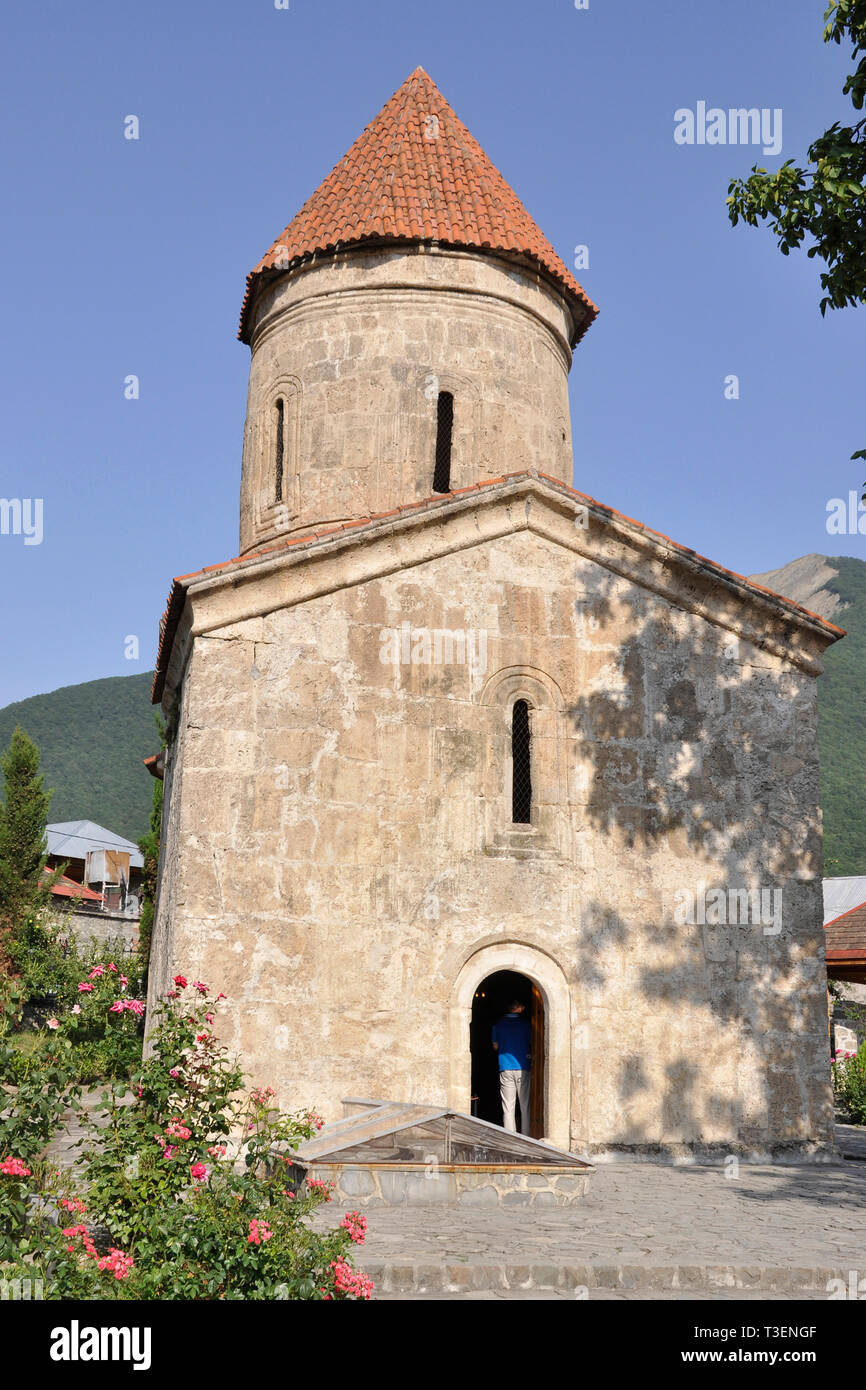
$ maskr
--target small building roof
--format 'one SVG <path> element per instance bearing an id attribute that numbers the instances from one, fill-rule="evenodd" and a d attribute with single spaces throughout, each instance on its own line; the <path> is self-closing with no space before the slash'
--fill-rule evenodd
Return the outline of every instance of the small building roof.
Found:
<path id="1" fill-rule="evenodd" d="M 578 1167 L 593 1170 L 590 1162 L 541 1140 L 508 1131 L 495 1124 L 437 1104 L 380 1101 L 369 1103 L 362 1112 L 349 1115 L 324 1127 L 319 1134 L 301 1144 L 297 1150 L 297 1159 L 306 1165 L 335 1160 L 347 1163 L 358 1161 L 426 1162 L 433 1153 L 439 1162 L 469 1164 L 533 1164 L 546 1167 Z"/>
<path id="2" fill-rule="evenodd" d="M 248 277 L 238 336 L 243 342 L 250 342 L 253 300 L 260 284 L 318 255 L 370 243 L 426 243 L 520 257 L 551 277 L 568 300 L 574 319 L 573 346 L 599 313 L 505 179 L 420 66 L 405 81 L 298 212 Z"/>
<path id="3" fill-rule="evenodd" d="M 136 844 L 89 820 L 79 820 L 68 822 L 49 824 L 46 828 L 49 854 L 58 858 L 68 860 L 85 860 L 89 851 L 108 849 L 130 852 L 130 868 L 143 868 L 144 859 Z"/>
<path id="4" fill-rule="evenodd" d="M 66 876 L 61 875 L 51 889 L 52 895 L 60 897 L 78 899 L 88 902 L 102 903 L 102 895 L 83 884 L 71 879 Z M 45 868 L 42 875 L 49 876 L 51 871 Z"/>
<path id="5" fill-rule="evenodd" d="M 866 901 L 866 876 L 836 876 L 823 879 L 824 924 L 825 925 Z"/>
<path id="6" fill-rule="evenodd" d="M 825 950 L 828 974 L 832 978 L 866 983 L 866 902 L 865 900 L 825 925 Z"/>

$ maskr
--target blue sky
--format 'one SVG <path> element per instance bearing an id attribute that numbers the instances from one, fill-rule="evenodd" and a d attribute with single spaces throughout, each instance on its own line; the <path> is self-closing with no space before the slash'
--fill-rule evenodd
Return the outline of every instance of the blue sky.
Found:
<path id="1" fill-rule="evenodd" d="M 235 338 L 246 273 L 412 68 L 424 66 L 570 266 L 577 244 L 589 247 L 589 267 L 576 273 L 602 312 L 575 354 L 571 383 L 576 486 L 741 573 L 767 570 L 810 551 L 866 557 L 866 537 L 827 535 L 826 503 L 863 481 L 849 455 L 866 443 L 863 403 L 866 315 L 851 309 L 819 317 L 819 261 L 780 255 L 769 231 L 730 227 L 724 202 L 730 177 L 804 156 L 809 142 L 835 119 L 850 120 L 851 106 L 840 94 L 850 55 L 821 41 L 824 0 L 732 0 L 712 7 L 689 0 L 595 0 L 579 12 L 571 0 L 419 4 L 292 1 L 279 11 L 272 0 L 70 5 L 6 0 L 2 143 L 4 315 L 1 497 L 44 499 L 42 544 L 0 534 L 0 583 L 3 600 L 0 705 L 65 684 L 150 669 L 170 578 L 236 554 L 241 445 L 249 353 Z M 676 145 L 673 113 L 701 102 L 718 107 L 782 108 L 783 144 L 776 158 L 748 145 Z M 140 140 L 124 140 L 124 117 L 140 120 Z M 123 398 L 127 375 L 140 378 L 140 399 Z M 739 376 L 739 400 L 724 399 L 727 375 Z M 138 661 L 123 655 L 129 634 L 140 640 Z"/>

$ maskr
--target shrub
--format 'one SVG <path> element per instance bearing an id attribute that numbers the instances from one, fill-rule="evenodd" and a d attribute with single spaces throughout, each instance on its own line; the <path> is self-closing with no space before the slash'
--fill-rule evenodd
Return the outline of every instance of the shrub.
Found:
<path id="1" fill-rule="evenodd" d="M 20 931 L 15 944 L 15 962 L 20 972 L 19 986 L 31 1003 L 37 1003 L 50 1031 L 55 1026 L 74 1048 L 72 1059 L 78 1080 L 84 1084 L 111 1078 L 125 1078 L 140 1061 L 143 1037 L 143 1002 L 136 1010 L 116 1008 L 119 997 L 131 1003 L 141 987 L 142 968 L 139 956 L 124 956 L 121 942 L 94 944 L 80 952 L 74 937 L 65 938 L 63 919 L 33 919 Z"/>
<path id="2" fill-rule="evenodd" d="M 28 1053 L 17 1048 L 9 1036 L 0 1036 L 0 1088 L 0 1148 L 0 1160 L 10 1157 L 27 1162 L 37 1159 L 59 1128 L 68 1109 L 76 1109 L 80 1093 L 71 1045 L 67 1040 L 48 1036 L 40 1047 Z"/>
<path id="3" fill-rule="evenodd" d="M 866 1040 L 857 1053 L 837 1053 L 833 1061 L 833 1079 L 834 1093 L 854 1123 L 866 1125 Z"/>
<path id="4" fill-rule="evenodd" d="M 270 1088 L 242 1089 L 243 1075 L 212 1032 L 216 1008 L 205 983 L 178 976 L 168 998 L 159 1006 L 148 1057 L 132 1080 L 132 1094 L 118 1086 L 105 1089 L 99 1120 L 93 1124 L 81 1166 L 79 1194 L 64 1190 L 61 1175 L 38 1169 L 7 1143 L 0 1155 L 0 1259 L 0 1277 L 41 1276 L 49 1299 L 367 1299 L 373 1286 L 351 1263 L 351 1250 L 365 1238 L 366 1222 L 358 1213 L 348 1213 L 335 1229 L 322 1233 L 309 1228 L 307 1217 L 331 1195 L 322 1183 L 298 1191 L 293 1160 L 294 1149 L 320 1127 L 321 1121 L 309 1112 L 282 1113 Z M 108 1231 L 108 1242 L 100 1243 L 98 1227 Z"/>

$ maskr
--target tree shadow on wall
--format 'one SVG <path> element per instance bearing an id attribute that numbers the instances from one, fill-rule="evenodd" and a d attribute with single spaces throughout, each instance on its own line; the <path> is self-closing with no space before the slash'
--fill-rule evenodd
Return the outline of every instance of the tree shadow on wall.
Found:
<path id="1" fill-rule="evenodd" d="M 606 853 L 616 866 L 609 901 L 583 903 L 576 945 L 576 975 L 590 998 L 605 985 L 610 998 L 618 997 L 610 963 L 616 957 L 650 1007 L 663 1004 L 663 1018 L 710 1019 L 699 1031 L 705 1048 L 717 1023 L 737 1040 L 723 1068 L 726 1084 L 706 1087 L 706 1064 L 686 1038 L 678 1051 L 666 1040 L 661 1076 L 651 1062 L 651 1042 L 618 1058 L 616 1085 L 622 1111 L 619 1143 L 653 1144 L 639 1115 L 641 1097 L 655 1090 L 663 1145 L 715 1133 L 739 1133 L 742 1144 L 759 1152 L 775 1147 L 774 1132 L 802 1142 L 826 1142 L 827 1131 L 810 1134 L 802 1116 L 828 1116 L 829 1043 L 826 1029 L 820 907 L 821 845 L 817 801 L 817 717 L 813 677 L 762 652 L 759 647 L 603 570 L 588 565 L 579 569 L 578 635 L 584 693 L 566 710 L 583 768 L 577 818 L 607 842 Z M 811 1191 L 832 1190 L 835 1168 L 812 1167 Z M 807 1197 L 797 1169 L 780 1186 L 793 1199 Z M 729 893 L 756 889 L 779 896 L 746 899 Z M 847 1182 L 839 1200 L 860 1205 Z M 715 888 L 715 921 L 706 906 Z M 681 920 L 689 903 L 694 905 L 691 923 Z M 701 896 L 710 921 L 699 921 Z"/>

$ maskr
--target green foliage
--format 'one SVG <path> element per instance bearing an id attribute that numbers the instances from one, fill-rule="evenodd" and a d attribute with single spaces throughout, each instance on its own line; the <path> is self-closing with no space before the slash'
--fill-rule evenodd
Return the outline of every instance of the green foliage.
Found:
<path id="1" fill-rule="evenodd" d="M 157 890 L 159 849 L 160 843 L 164 785 L 162 779 L 154 779 L 152 806 L 148 833 L 139 840 L 138 845 L 144 860 L 141 887 L 141 915 L 139 923 L 139 948 L 146 972 L 149 959 Z M 160 729 L 164 745 L 164 730 Z"/>
<path id="2" fill-rule="evenodd" d="M 837 122 L 811 145 L 807 155 L 811 168 L 808 172 L 787 160 L 774 175 L 754 167 L 750 179 L 731 181 L 728 200 L 730 220 L 735 226 L 740 218 L 753 227 L 769 217 L 783 255 L 802 244 L 807 235 L 815 240 L 806 254 L 823 259 L 829 268 L 820 277 L 825 294 L 820 304 L 822 314 L 828 309 L 866 303 L 866 239 L 863 232 L 866 201 L 866 121 L 860 121 L 853 127 L 841 127 Z M 825 14 L 824 41 L 840 44 L 845 39 L 852 41 L 852 59 L 866 54 L 866 0 L 832 0 Z M 857 111 L 862 109 L 866 92 L 866 56 L 862 56 L 855 72 L 849 75 L 843 89 Z"/>
<path id="3" fill-rule="evenodd" d="M 78 1082 L 87 1083 L 113 1078 L 126 1078 L 141 1059 L 144 1018 L 135 1010 L 126 1006 L 122 1012 L 111 1012 L 118 1000 L 131 1002 L 142 990 L 142 964 L 139 956 L 124 956 L 121 942 L 95 943 L 80 952 L 74 936 L 66 938 L 63 918 L 30 919 L 14 943 L 13 962 L 20 971 L 20 983 L 26 999 L 52 1011 L 58 1034 L 72 1045 L 71 1063 Z M 46 1039 L 44 1032 L 36 1036 L 44 1043 Z"/>
<path id="4" fill-rule="evenodd" d="M 4 1037 L 17 1031 L 20 1027 L 23 1017 L 23 1009 L 26 998 L 25 990 L 18 981 L 7 975 L 0 975 L 0 1038 Z"/>
<path id="5" fill-rule="evenodd" d="M 834 1093 L 853 1123 L 866 1125 L 866 1041 L 856 1054 L 837 1055 L 833 1064 L 833 1077 Z"/>
<path id="6" fill-rule="evenodd" d="M 825 872 L 828 876 L 866 874 L 866 783 L 861 772 L 866 763 L 866 728 L 862 716 L 863 689 L 866 678 L 866 562 L 839 556 L 828 561 L 839 574 L 825 586 L 838 594 L 847 606 L 835 620 L 848 631 L 845 638 L 828 649 L 824 656 L 825 672 L 818 680 L 818 726 L 821 800 L 823 805 Z"/>
<path id="7" fill-rule="evenodd" d="M 0 759 L 3 776 L 3 803 L 0 807 L 0 926 L 12 937 L 27 916 L 41 910 L 47 901 L 43 873 L 47 857 L 45 828 L 51 793 L 44 790 L 42 777 L 39 773 L 39 751 L 22 729 L 15 727 L 7 751 Z"/>
<path id="8" fill-rule="evenodd" d="M 371 1282 L 354 1269 L 348 1256 L 353 1243 L 362 1243 L 367 1223 L 356 1213 L 348 1213 L 333 1231 L 310 1230 L 308 1215 L 331 1196 L 321 1183 L 296 1192 L 292 1154 L 300 1142 L 315 1133 L 322 1122 L 307 1112 L 290 1115 L 276 1108 L 270 1087 L 242 1091 L 242 1074 L 212 1033 L 216 1003 L 208 1003 L 208 986 L 179 977 L 159 1010 L 150 1053 L 128 1091 L 108 1089 L 83 1157 L 80 1191 L 74 1195 L 58 1176 L 11 1147 L 21 1140 L 22 1115 L 17 1112 L 6 1135 L 0 1132 L 0 1277 L 40 1277 L 50 1299 L 361 1299 L 370 1297 Z M 94 1224 L 108 1227 L 114 1246 L 101 1255 L 94 1242 Z M 52 1227 L 48 1215 L 59 1207 L 67 1223 Z M 16 1111 L 21 1112 L 31 1099 L 19 1090 Z"/>
<path id="9" fill-rule="evenodd" d="M 51 807 L 52 821 L 91 819 L 134 841 L 147 830 L 152 782 L 142 763 L 158 746 L 150 697 L 152 672 L 137 675 L 111 678 L 66 687 L 21 701 L 0 710 L 0 746 L 7 743 L 16 725 L 22 726 L 39 746 L 43 771 L 54 792 Z"/>
<path id="10" fill-rule="evenodd" d="M 57 1131 L 67 1110 L 76 1106 L 81 1091 L 77 1081 L 72 1045 L 69 1041 L 49 1034 L 39 1048 L 28 1053 L 17 1048 L 9 1035 L 0 1036 L 0 1086 L 15 1088 L 1 1098 L 0 1105 L 13 1097 L 0 1114 L 0 1160 L 10 1155 L 29 1162 L 38 1156 Z"/>
<path id="11" fill-rule="evenodd" d="M 75 1002 L 73 996 L 84 965 L 76 950 L 74 938 L 65 939 L 63 919 L 45 914 L 31 915 L 22 923 L 10 948 L 10 959 L 18 975 L 27 1000 L 32 1003 L 47 1000 L 52 1004 L 64 1000 L 71 1004 Z"/>
<path id="12" fill-rule="evenodd" d="M 734 179 L 729 186 L 727 202 L 731 223 L 735 226 L 740 218 L 753 227 L 768 219 L 783 255 L 801 246 L 806 236 L 813 240 L 806 255 L 820 258 L 828 268 L 821 273 L 821 312 L 866 302 L 866 119 L 845 127 L 836 122 L 808 148 L 809 169 L 802 169 L 789 159 L 773 175 L 755 165 L 748 180 Z M 824 42 L 852 42 L 852 60 L 860 59 L 854 72 L 848 75 L 843 90 L 857 111 L 862 110 L 866 96 L 866 0 L 830 0 L 825 16 Z M 858 450 L 851 458 L 866 458 L 866 450 Z"/>

